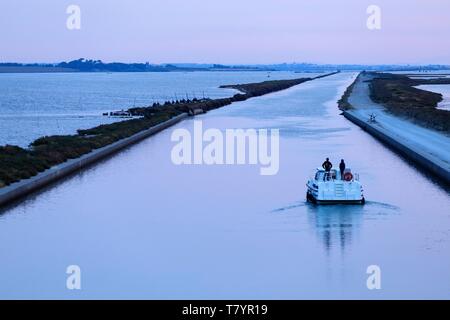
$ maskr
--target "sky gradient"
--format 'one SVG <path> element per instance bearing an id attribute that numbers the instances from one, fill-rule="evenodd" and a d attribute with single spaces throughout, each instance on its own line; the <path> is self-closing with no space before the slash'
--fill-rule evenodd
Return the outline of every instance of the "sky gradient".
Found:
<path id="1" fill-rule="evenodd" d="M 123 0 L 39 0 L 3 0 L 0 5 L 0 62 L 56 62 L 84 57 L 109 61 L 164 63 L 185 62 L 236 64 L 295 62 L 384 64 L 388 63 L 435 64 L 450 64 L 450 1 L 446 0 L 340 0 L 232 0 L 222 1 L 200 0 Z M 66 9 L 71 3 L 81 7 L 81 30 L 67 30 L 66 25 Z M 381 30 L 369 30 L 366 26 L 367 15 L 366 10 L 371 3 L 381 7 Z"/>

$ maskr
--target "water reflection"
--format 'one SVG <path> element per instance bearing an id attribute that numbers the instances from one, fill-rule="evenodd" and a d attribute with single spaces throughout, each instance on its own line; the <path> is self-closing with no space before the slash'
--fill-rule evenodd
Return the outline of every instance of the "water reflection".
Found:
<path id="1" fill-rule="evenodd" d="M 297 202 L 297 203 L 273 210 L 274 213 L 281 213 L 285 211 L 296 210 L 301 210 L 298 212 L 306 213 L 307 222 L 316 233 L 320 242 L 322 242 L 328 254 L 334 248 L 340 248 L 342 253 L 352 242 L 355 234 L 363 223 L 364 215 L 369 215 L 367 208 L 380 205 L 380 204 L 370 202 L 364 206 L 358 205 L 315 205 L 302 201 Z M 381 204 L 382 208 L 394 209 L 388 205 Z"/>
<path id="2" fill-rule="evenodd" d="M 307 208 L 307 213 L 308 221 L 314 228 L 320 241 L 322 241 L 328 255 L 333 248 L 340 248 L 342 252 L 351 244 L 355 233 L 362 223 L 364 211 L 364 207 L 357 205 L 330 205 L 326 206 L 308 205 Z"/>
<path id="3" fill-rule="evenodd" d="M 343 254 L 347 247 L 349 247 L 363 224 L 364 220 L 371 219 L 379 220 L 399 213 L 399 208 L 390 204 L 372 201 L 367 201 L 365 205 L 318 205 L 306 204 L 307 215 L 309 224 L 313 227 L 316 232 L 319 239 L 323 244 L 328 254 L 334 248 L 339 249 Z"/>

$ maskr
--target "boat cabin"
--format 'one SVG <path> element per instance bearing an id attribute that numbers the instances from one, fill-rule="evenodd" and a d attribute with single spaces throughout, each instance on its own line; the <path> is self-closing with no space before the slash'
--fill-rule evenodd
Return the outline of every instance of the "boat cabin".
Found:
<path id="1" fill-rule="evenodd" d="M 350 181 L 357 180 L 357 175 L 355 178 L 350 168 L 345 169 L 343 174 L 341 176 L 341 173 L 339 169 L 332 169 L 328 172 L 327 173 L 324 169 L 318 168 L 315 174 L 315 178 L 313 178 L 317 181 L 328 181 L 341 180 Z"/>

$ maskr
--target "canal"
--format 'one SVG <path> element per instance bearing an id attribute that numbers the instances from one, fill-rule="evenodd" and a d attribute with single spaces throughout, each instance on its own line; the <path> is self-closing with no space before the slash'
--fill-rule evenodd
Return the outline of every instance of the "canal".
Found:
<path id="1" fill-rule="evenodd" d="M 30 197 L 21 203 L 2 209 L 0 217 L 0 298 L 47 298 L 80 299 L 84 298 L 219 299 L 390 298 L 450 298 L 450 193 L 447 189 L 341 116 L 335 103 L 357 74 L 342 73 L 302 84 L 287 90 L 237 103 L 198 117 L 205 129 L 262 128 L 280 129 L 280 165 L 278 175 L 262 176 L 256 165 L 173 165 L 170 155 L 174 143 L 170 141 L 172 130 L 179 128 L 193 129 L 193 120 L 185 121 Z M 366 206 L 313 206 L 305 202 L 305 184 L 313 169 L 321 165 L 326 156 L 336 165 L 341 158 L 360 175 L 367 201 Z M 66 267 L 77 264 L 81 269 L 82 289 L 73 291 L 66 289 Z M 369 290 L 366 285 L 367 267 L 375 264 L 381 268 L 381 290 Z"/>

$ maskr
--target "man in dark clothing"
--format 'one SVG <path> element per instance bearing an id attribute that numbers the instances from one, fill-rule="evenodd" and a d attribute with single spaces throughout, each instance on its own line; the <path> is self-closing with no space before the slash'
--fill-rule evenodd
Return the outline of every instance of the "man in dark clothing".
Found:
<path id="1" fill-rule="evenodd" d="M 330 171 L 332 167 L 332 163 L 329 160 L 329 158 L 326 158 L 326 160 L 322 165 L 323 169 L 327 172 L 329 172 Z"/>
<path id="2" fill-rule="evenodd" d="M 341 161 L 339 165 L 339 167 L 341 175 L 341 179 L 343 179 L 344 172 L 346 167 L 345 163 L 343 159 L 341 159 Z"/>

